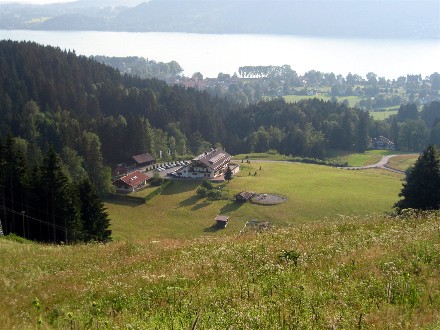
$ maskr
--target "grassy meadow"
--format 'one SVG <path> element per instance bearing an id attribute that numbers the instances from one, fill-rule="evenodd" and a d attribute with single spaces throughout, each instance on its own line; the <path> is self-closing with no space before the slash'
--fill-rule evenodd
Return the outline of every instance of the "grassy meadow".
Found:
<path id="1" fill-rule="evenodd" d="M 107 244 L 50 245 L 34 243 L 14 237 L 0 238 L 1 298 L 0 328 L 9 329 L 190 329 L 195 323 L 195 329 L 283 329 L 288 328 L 317 329 L 437 329 L 440 325 L 440 213 L 413 214 L 407 213 L 399 217 L 388 215 L 398 197 L 404 175 L 376 169 L 357 171 L 308 164 L 251 160 L 251 164 L 241 163 L 241 171 L 231 182 L 218 185 L 231 196 L 243 190 L 265 193 L 276 193 L 287 197 L 287 203 L 269 206 L 235 202 L 231 199 L 215 201 L 197 198 L 194 192 L 200 181 L 176 181 L 161 194 L 144 204 L 120 203 L 105 203 L 111 219 L 114 241 Z M 267 231 L 252 230 L 239 234 L 245 223 L 250 219 L 267 220 L 272 225 Z M 230 215 L 230 224 L 221 231 L 213 227 L 216 214 Z"/>
<path id="2" fill-rule="evenodd" d="M 396 156 L 390 159 L 388 165 L 391 169 L 392 168 L 404 171 L 410 167 L 414 165 L 419 156 L 418 154 L 404 154 Z"/>
<path id="3" fill-rule="evenodd" d="M 106 204 L 112 223 L 113 237 L 118 240 L 143 241 L 147 239 L 172 238 L 191 238 L 203 236 L 224 236 L 238 233 L 248 220 L 254 219 L 266 220 L 275 226 L 282 226 L 320 220 L 325 217 L 337 217 L 341 215 L 361 215 L 392 210 L 392 205 L 397 201 L 402 182 L 403 175 L 380 170 L 350 171 L 324 166 L 285 162 L 261 162 L 251 161 L 251 164 L 242 163 L 239 175 L 228 183 L 220 185 L 221 189 L 227 191 L 231 197 L 229 200 L 210 201 L 196 197 L 195 190 L 201 181 L 176 181 L 159 196 L 155 197 L 146 204 L 134 204 L 126 202 Z M 248 203 L 243 204 L 233 201 L 233 195 L 243 190 L 259 193 L 276 193 L 287 197 L 287 202 L 277 205 L 265 206 Z M 213 229 L 214 219 L 219 214 L 230 215 L 230 223 L 226 229 L 220 230 Z"/>
<path id="4" fill-rule="evenodd" d="M 352 153 L 344 155 L 340 155 L 333 158 L 336 161 L 342 163 L 348 163 L 348 166 L 362 166 L 371 165 L 377 163 L 384 156 L 398 154 L 399 152 L 392 150 L 369 150 L 362 153 Z"/>
<path id="5" fill-rule="evenodd" d="M 440 240 L 439 229 L 440 213 L 420 215 L 408 214 L 399 218 L 393 218 L 382 215 L 343 217 L 336 219 L 323 219 L 266 231 L 215 238 L 145 240 L 141 242 L 117 241 L 105 245 L 99 244 L 64 246 L 46 245 L 0 238 L 0 264 L 2 268 L 0 292 L 2 311 L 0 318 L 1 327 L 5 329 L 190 329 L 194 323 L 196 329 L 344 329 L 438 329 L 440 325 Z"/>
<path id="6" fill-rule="evenodd" d="M 316 98 L 325 101 L 329 101 L 333 99 L 333 95 L 332 97 L 329 93 L 323 93 L 325 94 L 309 95 L 288 95 L 284 96 L 285 101 L 290 103 L 297 102 L 303 100 L 312 99 Z M 346 99 L 349 103 L 350 108 L 351 107 L 355 107 L 359 102 L 362 98 L 358 96 L 336 96 L 336 98 L 338 102 L 342 102 Z"/>

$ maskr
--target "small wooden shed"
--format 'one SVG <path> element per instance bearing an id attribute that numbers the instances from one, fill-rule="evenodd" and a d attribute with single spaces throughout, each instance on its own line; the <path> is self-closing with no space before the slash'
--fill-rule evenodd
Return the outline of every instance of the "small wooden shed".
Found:
<path id="1" fill-rule="evenodd" d="M 227 225 L 229 220 L 229 216 L 223 215 L 217 215 L 216 219 L 215 217 L 216 225 L 220 228 L 225 228 Z"/>
<path id="2" fill-rule="evenodd" d="M 249 192 L 243 191 L 235 195 L 236 201 L 243 202 L 245 202 L 249 200 L 253 197 L 254 194 L 251 192 Z"/>

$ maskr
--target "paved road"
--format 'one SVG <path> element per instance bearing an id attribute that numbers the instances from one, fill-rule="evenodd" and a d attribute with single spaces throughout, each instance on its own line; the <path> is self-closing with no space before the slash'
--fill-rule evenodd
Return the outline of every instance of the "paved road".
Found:
<path id="1" fill-rule="evenodd" d="M 400 155 L 396 154 L 394 155 L 383 156 L 380 160 L 380 161 L 374 164 L 362 166 L 352 167 L 339 167 L 337 168 L 348 170 L 362 170 L 369 169 L 378 168 L 386 170 L 397 173 L 403 174 L 406 172 L 396 169 L 387 166 L 388 163 L 390 158 Z M 251 159 L 251 163 L 252 161 L 259 162 L 277 162 L 294 163 L 291 161 L 279 161 L 260 159 Z M 420 154 L 414 154 L 414 156 L 418 156 Z M 237 161 L 239 160 L 234 160 Z"/>
<path id="2" fill-rule="evenodd" d="M 370 165 L 354 167 L 338 167 L 340 168 L 348 170 L 363 170 L 367 169 L 378 168 L 398 173 L 404 174 L 406 172 L 399 170 L 395 169 L 387 166 L 389 159 L 399 155 L 390 155 L 386 156 L 383 156 L 380 161 L 374 164 Z M 414 156 L 418 156 L 418 154 L 414 154 Z"/>

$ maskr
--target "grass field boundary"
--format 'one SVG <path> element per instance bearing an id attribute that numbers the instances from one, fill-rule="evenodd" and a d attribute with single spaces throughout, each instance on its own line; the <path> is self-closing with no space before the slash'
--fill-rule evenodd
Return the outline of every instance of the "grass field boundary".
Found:
<path id="1" fill-rule="evenodd" d="M 150 200 L 154 197 L 161 194 L 161 193 L 175 181 L 172 180 L 167 180 L 155 190 L 143 198 L 144 200 L 144 202 L 146 202 Z"/>
<path id="2" fill-rule="evenodd" d="M 152 199 L 154 197 L 161 194 L 165 189 L 173 183 L 173 181 L 171 180 L 165 180 L 165 182 L 156 189 L 146 196 L 144 197 L 134 196 L 122 194 L 109 194 L 108 199 L 111 200 L 119 200 L 131 202 L 135 203 L 144 204 L 148 201 Z"/>

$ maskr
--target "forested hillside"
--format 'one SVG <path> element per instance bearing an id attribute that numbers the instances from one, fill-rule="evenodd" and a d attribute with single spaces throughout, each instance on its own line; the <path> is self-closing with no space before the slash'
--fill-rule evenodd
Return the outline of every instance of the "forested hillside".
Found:
<path id="1" fill-rule="evenodd" d="M 121 74 L 116 70 L 73 52 L 26 42 L 0 41 L 0 136 L 5 136 L 9 132 L 28 143 L 28 153 L 36 163 L 41 163 L 41 151 L 47 151 L 49 144 L 62 156 L 64 163 L 71 163 L 73 156 L 79 156 L 83 167 L 100 191 L 105 191 L 109 178 L 109 165 L 124 162 L 133 155 L 148 152 L 158 157 L 161 150 L 164 157 L 176 158 L 199 153 L 217 144 L 221 144 L 231 154 L 273 149 L 281 153 L 299 156 L 322 158 L 334 151 L 365 151 L 369 146 L 370 138 L 382 135 L 391 137 L 403 127 L 405 118 L 399 118 L 394 131 L 392 124 L 373 121 L 366 112 L 335 102 L 326 102 L 315 99 L 293 103 L 278 99 L 243 107 L 221 98 L 211 96 L 206 92 L 174 85 L 170 86 L 159 80 L 138 78 Z M 422 140 L 415 146 L 406 145 L 406 149 L 421 149 L 429 136 L 429 126 Z M 430 126 L 438 114 L 438 101 L 432 111 Z M 410 132 L 417 127 L 412 124 L 400 132 Z"/>
<path id="2" fill-rule="evenodd" d="M 105 165 L 123 161 L 129 156 L 147 151 L 157 156 L 160 150 L 165 151 L 169 149 L 173 155 L 194 154 L 217 143 L 221 143 L 232 153 L 263 149 L 269 147 L 300 155 L 322 156 L 322 153 L 309 153 L 307 145 L 293 150 L 286 149 L 287 137 L 293 132 L 305 134 L 305 144 L 312 146 L 318 144 L 322 150 L 328 147 L 345 149 L 362 148 L 359 143 L 339 141 L 336 133 L 347 128 L 348 136 L 354 135 L 356 127 L 363 122 L 358 118 L 364 118 L 364 124 L 369 125 L 366 113 L 337 104 L 315 100 L 296 104 L 287 104 L 281 100 L 260 103 L 243 109 L 221 99 L 210 97 L 207 93 L 176 86 L 169 86 L 159 80 L 143 80 L 133 77 L 120 75 L 116 70 L 71 52 L 49 47 L 43 47 L 33 43 L 2 41 L 0 47 L 2 79 L 0 87 L 1 124 L 0 129 L 3 136 L 9 130 L 41 149 L 51 143 L 58 152 L 65 146 L 77 150 L 89 164 L 88 150 L 101 150 Z"/>

